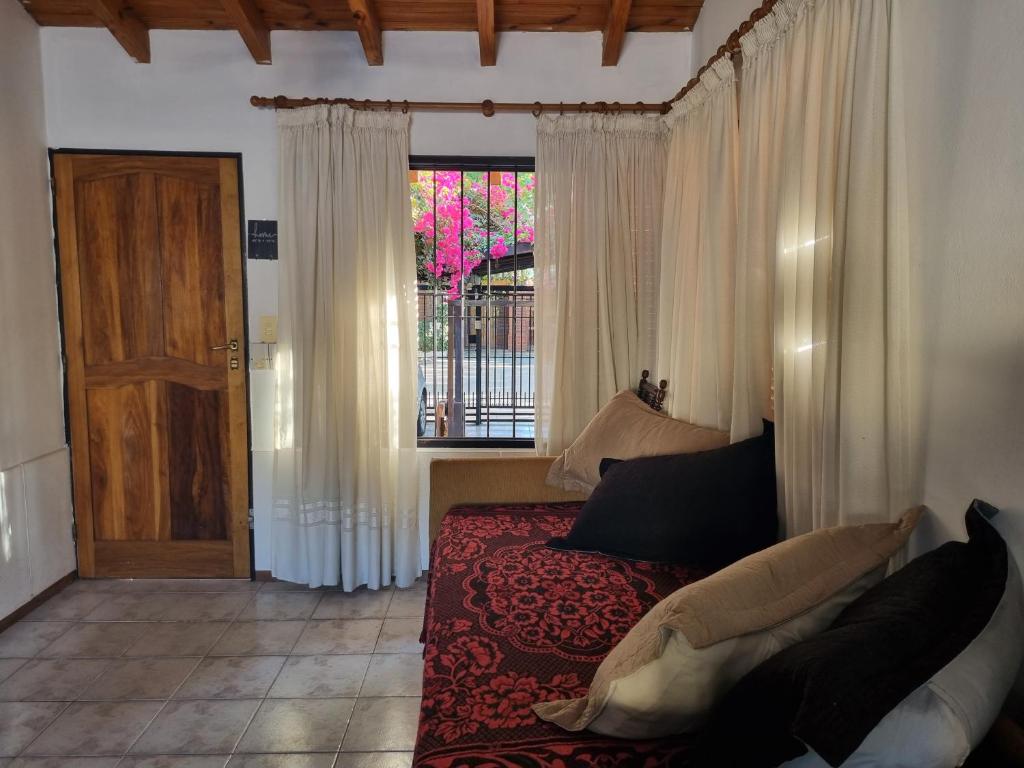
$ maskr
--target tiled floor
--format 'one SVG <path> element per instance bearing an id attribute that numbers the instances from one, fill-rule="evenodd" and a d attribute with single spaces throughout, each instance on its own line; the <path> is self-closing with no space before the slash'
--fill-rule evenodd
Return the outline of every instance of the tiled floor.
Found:
<path id="1" fill-rule="evenodd" d="M 0 635 L 0 768 L 405 768 L 410 765 L 416 731 L 422 675 L 420 632 L 426 590 L 422 580 L 409 590 L 360 591 L 313 590 L 278 582 L 157 580 L 76 582 Z"/>

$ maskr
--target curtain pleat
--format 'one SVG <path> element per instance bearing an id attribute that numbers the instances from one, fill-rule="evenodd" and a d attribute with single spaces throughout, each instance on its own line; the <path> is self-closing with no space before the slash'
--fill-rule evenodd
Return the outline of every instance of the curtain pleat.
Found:
<path id="1" fill-rule="evenodd" d="M 540 117 L 538 131 L 535 264 L 536 444 L 539 454 L 556 454 L 570 444 L 594 415 L 617 391 L 636 386 L 642 368 L 652 368 L 655 352 L 655 329 L 666 128 L 659 117 L 586 115 Z"/>
<path id="2" fill-rule="evenodd" d="M 909 425 L 907 416 L 908 262 L 904 133 L 889 49 L 895 44 L 889 0 L 782 0 L 741 39 L 744 66 L 740 95 L 740 186 L 738 227 L 734 437 L 754 428 L 755 414 L 769 407 L 759 399 L 766 381 L 773 379 L 780 500 L 788 536 L 832 525 L 896 519 L 910 503 Z"/>
<path id="3" fill-rule="evenodd" d="M 320 106 L 280 113 L 279 329 L 273 529 L 273 574 L 279 578 L 312 586 L 341 585 L 348 591 L 364 584 L 375 589 L 395 582 L 408 587 L 419 574 L 415 419 L 416 415 L 416 281 L 408 182 L 408 117 L 402 114 L 357 112 L 345 107 Z"/>
<path id="4" fill-rule="evenodd" d="M 666 406 L 672 417 L 726 431 L 732 426 L 734 341 L 737 186 L 739 140 L 737 130 L 735 70 L 730 58 L 718 59 L 666 118 L 671 128 L 662 227 L 657 376 L 669 380 Z"/>

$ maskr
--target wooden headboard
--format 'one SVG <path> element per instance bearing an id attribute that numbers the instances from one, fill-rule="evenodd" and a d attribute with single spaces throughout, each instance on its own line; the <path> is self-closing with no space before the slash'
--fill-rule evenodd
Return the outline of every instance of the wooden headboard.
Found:
<path id="1" fill-rule="evenodd" d="M 661 411 L 663 408 L 663 403 L 665 399 L 668 382 L 662 378 L 657 387 L 647 379 L 651 373 L 647 370 L 642 370 L 641 379 L 637 389 L 636 394 L 655 411 Z"/>

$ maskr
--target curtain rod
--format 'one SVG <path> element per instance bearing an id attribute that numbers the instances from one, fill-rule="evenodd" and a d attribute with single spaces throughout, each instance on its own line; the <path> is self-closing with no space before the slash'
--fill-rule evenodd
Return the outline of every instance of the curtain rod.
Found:
<path id="1" fill-rule="evenodd" d="M 732 31 L 723 45 L 719 47 L 716 51 L 678 93 L 667 102 L 670 105 L 679 101 L 700 82 L 701 76 L 718 60 L 726 56 L 738 56 L 741 52 L 740 38 L 751 30 L 756 22 L 768 15 L 779 0 L 763 0 L 762 4 L 752 12 L 748 18 L 737 28 Z"/>
<path id="2" fill-rule="evenodd" d="M 249 103 L 256 107 L 271 107 L 277 109 L 289 109 L 320 105 L 346 105 L 355 109 L 398 111 L 405 113 L 410 111 L 427 112 L 479 112 L 489 118 L 498 112 L 519 113 L 532 113 L 536 118 L 545 113 L 655 113 L 666 114 L 671 106 L 665 102 L 653 103 L 636 102 L 627 104 L 601 101 L 590 103 L 495 102 L 489 99 L 479 102 L 403 101 L 338 98 L 291 98 L 279 95 L 275 97 L 252 96 Z"/>
<path id="3" fill-rule="evenodd" d="M 625 104 L 601 101 L 590 103 L 495 102 L 489 99 L 479 102 L 384 101 L 343 98 L 291 98 L 280 95 L 275 97 L 251 96 L 250 103 L 256 107 L 271 107 L 277 109 L 288 109 L 305 107 L 320 104 L 343 104 L 356 109 L 381 110 L 452 112 L 480 112 L 488 118 L 498 112 L 531 113 L 536 117 L 544 113 L 668 113 L 674 103 L 680 100 L 699 83 L 701 76 L 718 60 L 726 56 L 735 56 L 741 53 L 740 38 L 752 29 L 755 23 L 769 14 L 779 0 L 764 0 L 743 23 L 729 35 L 727 39 L 676 95 L 666 102 Z"/>

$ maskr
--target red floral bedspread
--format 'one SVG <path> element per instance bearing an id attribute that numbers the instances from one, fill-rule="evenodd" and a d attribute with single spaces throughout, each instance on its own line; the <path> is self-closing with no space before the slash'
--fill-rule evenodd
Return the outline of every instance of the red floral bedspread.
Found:
<path id="1" fill-rule="evenodd" d="M 534 702 L 584 695 L 600 661 L 654 603 L 702 574 L 683 567 L 638 563 L 605 556 L 549 550 L 543 544 L 549 537 L 566 534 L 581 506 L 577 503 L 455 508 L 448 512 L 434 546 L 424 625 L 425 661 L 422 707 L 414 761 L 416 768 L 525 766 L 568 768 L 575 766 L 629 766 L 648 767 L 685 764 L 686 739 L 631 741 L 612 739 L 587 732 L 571 733 L 537 718 L 530 707 Z"/>

